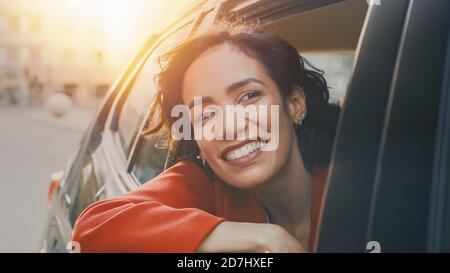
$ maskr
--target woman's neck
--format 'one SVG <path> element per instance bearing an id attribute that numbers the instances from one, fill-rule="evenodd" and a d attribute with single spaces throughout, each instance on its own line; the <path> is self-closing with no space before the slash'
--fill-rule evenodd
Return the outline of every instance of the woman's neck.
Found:
<path id="1" fill-rule="evenodd" d="M 254 191 L 263 204 L 265 208 L 271 223 L 279 224 L 296 237 L 304 247 L 308 247 L 311 221 L 311 176 L 306 170 L 299 152 L 292 152 L 287 162 L 275 176 L 255 189 Z M 297 144 L 296 142 L 292 151 L 299 151 Z"/>

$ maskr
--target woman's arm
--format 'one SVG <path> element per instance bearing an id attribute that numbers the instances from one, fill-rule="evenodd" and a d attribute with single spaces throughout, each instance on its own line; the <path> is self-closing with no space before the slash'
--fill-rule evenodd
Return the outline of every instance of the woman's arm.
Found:
<path id="1" fill-rule="evenodd" d="M 138 189 L 121 196 L 115 198 L 94 203 L 82 212 L 74 226 L 73 241 L 80 242 L 81 252 L 194 252 L 206 236 L 224 219 L 214 215 L 214 193 L 212 184 L 204 172 L 192 162 L 179 162 L 159 176 L 148 182 Z"/>
<path id="2" fill-rule="evenodd" d="M 169 171 L 149 182 L 137 190 L 116 198 L 100 201 L 88 207 L 79 217 L 74 227 L 73 240 L 80 243 L 81 252 L 232 252 L 299 252 L 304 251 L 297 241 L 286 231 L 278 225 L 234 222 L 227 222 L 222 218 L 214 215 L 213 189 L 211 183 L 203 172 L 193 165 L 187 163 L 176 165 Z"/>
<path id="3" fill-rule="evenodd" d="M 174 208 L 154 201 L 142 202 L 138 204 L 131 203 L 124 198 L 103 201 L 96 203 L 87 209 L 78 219 L 74 229 L 73 240 L 80 244 L 81 252 L 195 252 L 201 242 L 223 219 L 199 209 L 191 208 Z"/>

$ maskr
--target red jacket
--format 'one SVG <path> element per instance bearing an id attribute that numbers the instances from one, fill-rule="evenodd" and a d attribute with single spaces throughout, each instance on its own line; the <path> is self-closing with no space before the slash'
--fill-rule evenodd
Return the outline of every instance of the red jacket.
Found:
<path id="1" fill-rule="evenodd" d="M 220 181 L 211 182 L 202 169 L 194 163 L 189 161 L 181 161 L 176 164 L 139 188 L 116 198 L 96 202 L 84 210 L 80 215 L 74 227 L 73 240 L 79 242 L 82 252 L 195 252 L 199 245 L 216 226 L 223 221 L 266 223 L 266 216 L 263 206 L 251 191 L 235 189 Z M 325 169 L 320 169 L 313 178 L 312 197 L 312 223 L 309 250 L 313 247 L 321 197 L 326 176 Z"/>

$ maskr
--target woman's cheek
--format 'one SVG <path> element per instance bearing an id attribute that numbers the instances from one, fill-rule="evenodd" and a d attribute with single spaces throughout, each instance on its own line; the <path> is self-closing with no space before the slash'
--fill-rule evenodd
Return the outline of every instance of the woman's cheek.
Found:
<path id="1" fill-rule="evenodd" d="M 207 161 L 209 165 L 215 165 L 216 163 L 219 159 L 217 156 L 218 152 L 216 150 L 216 145 L 214 145 L 213 141 L 201 140 L 197 140 L 197 144 L 201 152 L 200 154 L 202 158 L 203 159 Z"/>

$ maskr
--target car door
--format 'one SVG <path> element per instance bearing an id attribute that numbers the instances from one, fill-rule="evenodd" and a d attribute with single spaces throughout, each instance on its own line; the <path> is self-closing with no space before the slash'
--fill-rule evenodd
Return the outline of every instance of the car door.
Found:
<path id="1" fill-rule="evenodd" d="M 394 252 L 414 252 L 437 251 L 445 249 L 441 243 L 443 225 L 435 222 L 443 223 L 442 206 L 437 206 L 430 196 L 443 193 L 436 189 L 445 185 L 443 178 L 437 179 L 437 173 L 446 173 L 449 165 L 442 165 L 442 158 L 436 158 L 439 138 L 443 138 L 442 119 L 438 119 L 443 110 L 441 100 L 448 95 L 448 50 L 450 2 L 441 0 L 421 1 L 383 1 L 381 5 L 374 5 L 370 9 L 359 48 L 353 75 L 342 114 L 335 143 L 330 172 L 321 215 L 320 230 L 316 248 L 317 252 L 365 252 L 369 251 Z M 441 186 L 435 186 L 438 180 Z"/>

